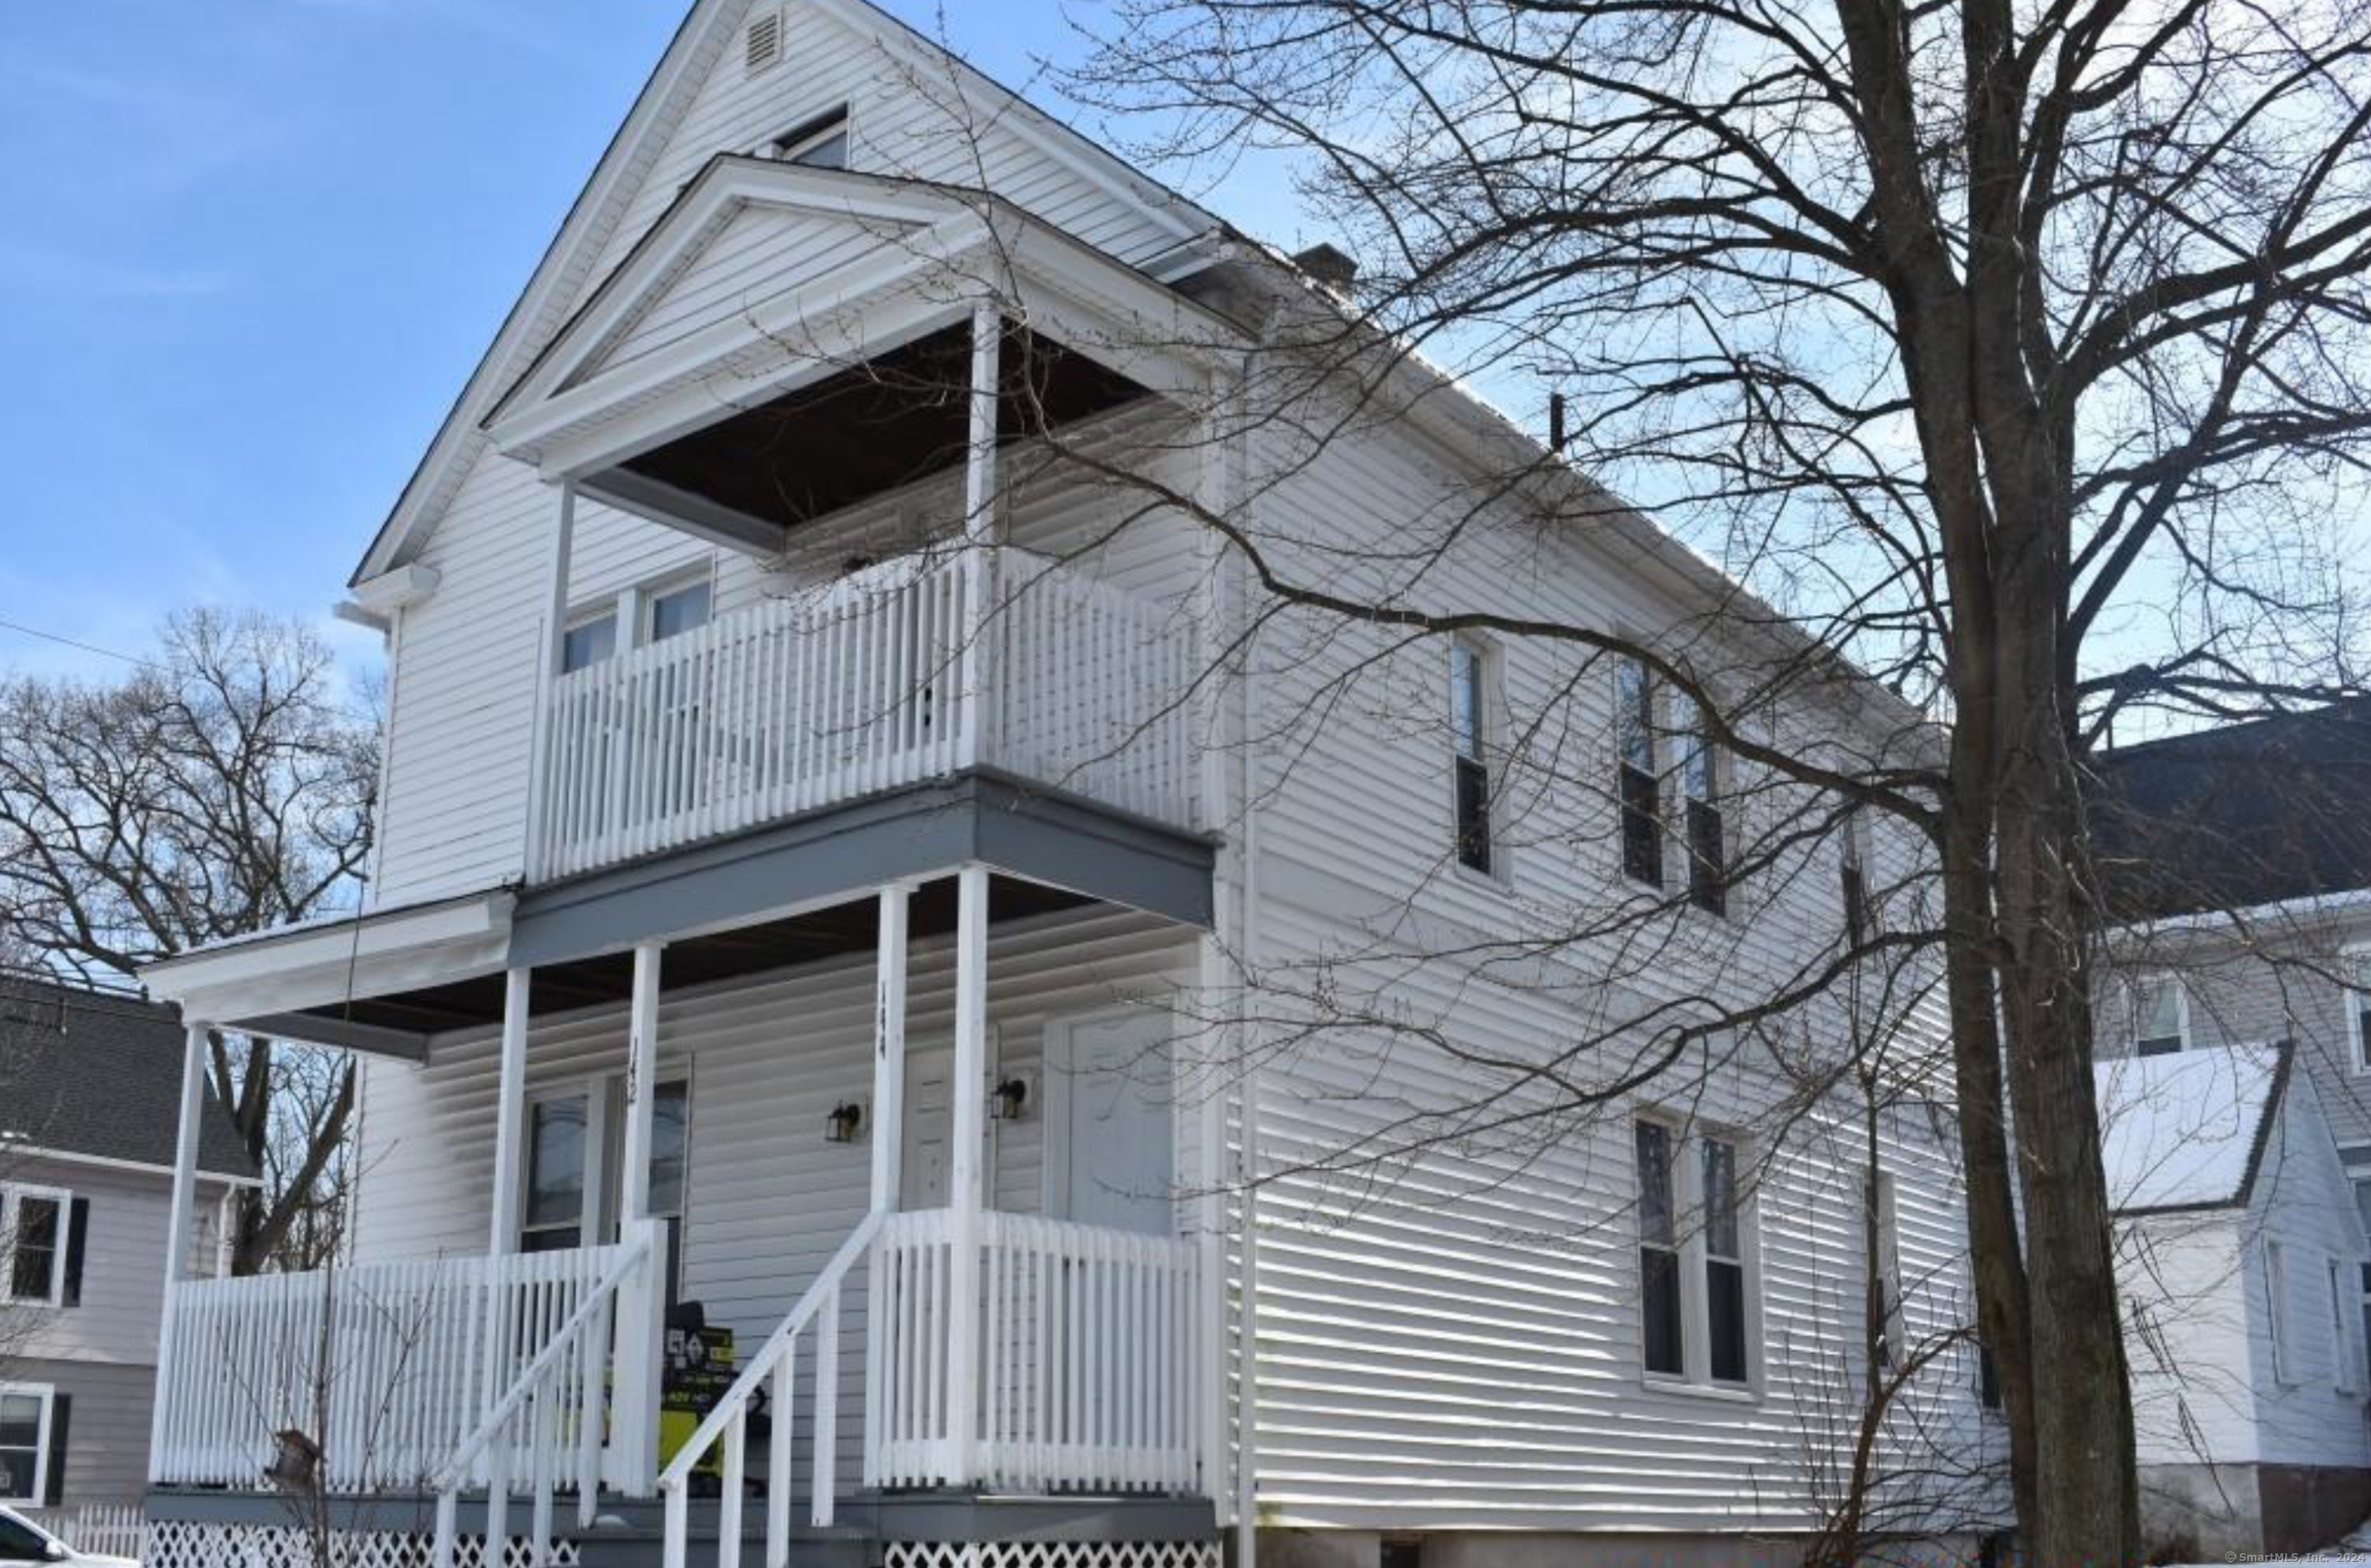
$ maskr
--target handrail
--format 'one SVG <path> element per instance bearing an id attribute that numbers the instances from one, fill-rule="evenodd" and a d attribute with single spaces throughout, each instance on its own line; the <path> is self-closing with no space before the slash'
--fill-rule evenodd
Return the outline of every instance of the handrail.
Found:
<path id="1" fill-rule="evenodd" d="M 464 1468 L 482 1451 L 528 1397 L 538 1381 L 596 1311 L 603 1309 L 623 1284 L 627 1274 L 651 1253 L 651 1240 L 646 1235 L 628 1247 L 614 1266 L 597 1282 L 475 1430 L 469 1434 L 431 1483 L 438 1493 L 457 1489 L 462 1483 Z"/>
<path id="2" fill-rule="evenodd" d="M 459 1494 L 480 1453 L 489 1454 L 485 1560 L 490 1565 L 507 1562 L 510 1443 L 496 1441 L 533 1400 L 534 1432 L 531 1446 L 529 1563 L 535 1568 L 549 1568 L 552 1534 L 553 1453 L 559 1443 L 560 1407 L 569 1390 L 552 1385 L 567 1359 L 575 1357 L 580 1373 L 575 1396 L 578 1506 L 581 1523 L 591 1523 L 600 1478 L 601 1398 L 614 1309 L 628 1281 L 659 1256 L 655 1228 L 646 1224 L 620 1247 L 615 1260 L 461 1443 L 431 1483 L 436 1494 L 433 1568 L 455 1568 Z M 630 1323 L 619 1331 L 618 1358 L 655 1354 L 655 1346 L 625 1343 L 638 1338 Z"/>
<path id="3" fill-rule="evenodd" d="M 657 1482 L 665 1502 L 663 1568 L 685 1568 L 688 1546 L 688 1476 L 723 1437 L 726 1444 L 717 1536 L 721 1568 L 738 1568 L 747 1418 L 752 1397 L 769 1378 L 776 1381 L 767 1493 L 769 1568 L 778 1568 L 787 1558 L 791 1486 L 792 1381 L 797 1339 L 818 1317 L 824 1318 L 827 1343 L 817 1343 L 815 1427 L 810 1439 L 815 1478 L 810 1516 L 818 1527 L 832 1523 L 838 1387 L 837 1339 L 839 1290 L 855 1262 L 865 1253 L 889 1216 L 875 1208 L 861 1221 L 662 1472 Z"/>

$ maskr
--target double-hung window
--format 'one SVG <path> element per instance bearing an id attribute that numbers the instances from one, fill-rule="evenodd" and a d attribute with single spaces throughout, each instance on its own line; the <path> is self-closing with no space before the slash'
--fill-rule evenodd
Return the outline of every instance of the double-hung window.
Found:
<path id="1" fill-rule="evenodd" d="M 1645 1369 L 1650 1374 L 1684 1377 L 1685 1360 L 1681 1257 L 1671 1129 L 1660 1123 L 1642 1120 L 1635 1124 L 1634 1136 L 1638 1190 L 1640 1304 Z"/>
<path id="2" fill-rule="evenodd" d="M 1840 895 L 1848 946 L 1856 950 L 1866 941 L 1872 928 L 1870 906 L 1866 820 L 1864 811 L 1856 805 L 1846 809 L 1841 826 Z"/>
<path id="3" fill-rule="evenodd" d="M 1688 890 L 1691 902 L 1713 914 L 1725 914 L 1728 880 L 1726 825 L 1718 786 L 1719 758 L 1701 710 L 1692 699 L 1678 699 L 1681 742 L 1684 748 L 1680 772 L 1688 851 Z"/>
<path id="4" fill-rule="evenodd" d="M 1643 663 L 1626 658 L 1616 666 L 1616 729 L 1622 864 L 1625 876 L 1660 889 L 1663 882 L 1662 847 L 1663 832 L 1654 718 L 1654 686 Z"/>
<path id="5" fill-rule="evenodd" d="M 1493 870 L 1489 767 L 1486 750 L 1489 721 L 1486 649 L 1468 638 L 1453 639 L 1450 652 L 1450 699 L 1455 849 L 1459 863 L 1485 874 Z"/>
<path id="6" fill-rule="evenodd" d="M 2262 1246 L 2267 1314 L 2266 1326 L 2274 1380 L 2285 1384 L 2293 1381 L 2293 1348 L 2289 1331 L 2290 1297 L 2286 1251 L 2279 1241 L 2268 1239 Z"/>
<path id="7" fill-rule="evenodd" d="M 529 1105 L 521 1240 L 522 1251 L 546 1251 L 601 1244 L 616 1233 L 624 1117 L 624 1079 L 613 1078 L 539 1097 Z M 686 1211 L 688 1129 L 688 1084 L 678 1078 L 659 1081 L 652 1109 L 651 1146 L 647 1164 L 650 1215 L 667 1223 L 666 1276 L 670 1303 L 679 1287 L 682 1218 Z"/>
<path id="8" fill-rule="evenodd" d="M 1900 1257 L 1898 1196 L 1895 1178 L 1891 1171 L 1873 1170 L 1868 1184 L 1868 1236 L 1874 1250 L 1870 1262 L 1872 1326 L 1874 1331 L 1872 1378 L 1901 1370 L 1905 1365 L 1907 1346 L 1904 1291 Z"/>
<path id="9" fill-rule="evenodd" d="M 2179 977 L 2168 974 L 2152 974 L 2134 979 L 2129 990 L 2134 1052 L 2141 1056 L 2178 1053 L 2190 1045 L 2189 997 Z"/>
<path id="10" fill-rule="evenodd" d="M 1685 1135 L 1663 1121 L 1643 1118 L 1634 1123 L 1634 1156 L 1637 1172 L 1642 1364 L 1648 1378 L 1713 1387 L 1749 1389 L 1754 1380 L 1753 1323 L 1758 1286 L 1750 1207 L 1741 1193 L 1741 1147 L 1735 1139 L 1718 1134 Z"/>
<path id="11" fill-rule="evenodd" d="M 2354 1383 L 2355 1353 L 2352 1322 L 2358 1314 L 2350 1305 L 2345 1265 L 2339 1258 L 2327 1259 L 2326 1274 L 2332 1385 L 2341 1393 L 2351 1391 Z"/>
<path id="12" fill-rule="evenodd" d="M 40 1506 L 55 1502 L 59 1489 L 52 1473 L 54 1424 L 60 1401 L 50 1386 L 0 1382 L 0 1504 Z"/>
<path id="13" fill-rule="evenodd" d="M 2358 1074 L 2371 1073 L 2371 949 L 2350 949 L 2342 957 L 2351 982 L 2342 993 L 2347 1061 L 2352 1071 Z"/>
<path id="14" fill-rule="evenodd" d="M 66 1190 L 22 1185 L 0 1185 L 0 1261 L 5 1261 L 5 1271 L 0 1271 L 0 1299 L 21 1305 L 58 1307 L 65 1304 L 72 1197 Z"/>

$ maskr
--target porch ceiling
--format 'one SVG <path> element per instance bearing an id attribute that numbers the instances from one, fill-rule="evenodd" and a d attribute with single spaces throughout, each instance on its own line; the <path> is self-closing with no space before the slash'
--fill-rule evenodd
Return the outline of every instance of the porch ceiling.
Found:
<path id="1" fill-rule="evenodd" d="M 728 930 L 670 940 L 663 972 L 668 992 L 873 948 L 877 928 L 877 903 L 869 894 L 827 907 Z M 305 1020 L 318 1023 L 319 1038 L 341 1039 L 361 1031 L 394 1031 L 417 1037 L 501 1023 L 505 980 L 499 973 L 299 1012 L 286 1020 L 292 1033 L 302 1032 Z M 531 1011 L 539 1015 L 626 1001 L 631 994 L 632 954 L 623 951 L 538 965 L 532 972 Z M 991 877 L 990 922 L 1018 919 L 1093 902 L 1081 894 L 1015 878 Z M 911 931 L 916 938 L 944 934 L 955 929 L 956 880 L 948 875 L 918 885 L 910 905 Z"/>
<path id="2" fill-rule="evenodd" d="M 735 412 L 581 479 L 586 492 L 666 521 L 697 523 L 733 544 L 769 553 L 783 548 L 792 529 L 963 463 L 966 454 L 971 336 L 967 324 L 942 329 L 757 406 Z M 1137 381 L 1044 335 L 1008 325 L 1000 359 L 999 443 L 1009 444 L 1053 432 L 1152 394 Z"/>

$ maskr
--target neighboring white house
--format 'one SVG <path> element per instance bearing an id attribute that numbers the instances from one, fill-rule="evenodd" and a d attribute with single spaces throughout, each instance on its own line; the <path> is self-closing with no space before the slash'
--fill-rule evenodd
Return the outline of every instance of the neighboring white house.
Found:
<path id="1" fill-rule="evenodd" d="M 0 975 L 0 1504 L 60 1511 L 138 1505 L 145 1492 L 151 1404 L 175 1162 L 183 1032 L 172 1009 L 133 997 L 14 974 Z M 189 1256 L 202 1273 L 219 1273 L 230 1200 L 257 1175 L 229 1118 L 210 1096 L 202 1101 Z"/>
<path id="2" fill-rule="evenodd" d="M 2135 1308 L 2128 1348 L 2138 1394 L 2146 1522 L 2154 1536 L 2209 1553 L 2303 1551 L 2329 1544 L 2371 1512 L 2371 1423 L 2362 1356 L 2371 1317 L 2371 1075 L 2363 958 L 2371 940 L 2371 721 L 2352 705 L 2183 735 L 2105 754 L 2093 824 L 2106 903 L 2125 923 L 2112 934 L 2099 1016 L 2102 1098 L 2111 1169 L 2127 1220 L 2120 1277 Z"/>
<path id="3" fill-rule="evenodd" d="M 2118 1266 L 2132 1326 L 2128 1339 L 2146 1529 L 2153 1544 L 2215 1557 L 2312 1550 L 2353 1528 L 2366 1510 L 2365 1470 L 2370 1468 L 2361 1278 L 2367 1253 L 2353 1195 L 2308 1077 L 2296 1072 L 2291 1046 L 2202 1045 L 2183 1053 L 2111 1059 L 2097 1066 L 2108 1178 L 2120 1217 Z"/>
<path id="4" fill-rule="evenodd" d="M 1186 497 L 1352 582 L 1381 569 L 1418 513 L 1514 462 L 1581 488 L 1497 416 L 1416 366 L 1365 390 L 1385 414 L 1313 449 L 1233 411 L 1318 352 L 1283 329 L 1339 319 L 1325 288 L 855 0 L 700 0 L 356 574 L 350 613 L 386 628 L 391 669 L 378 860 L 364 913 L 222 944 L 148 972 L 197 1028 L 246 1025 L 365 1053 L 352 1268 L 174 1289 L 153 1470 L 154 1568 L 289 1550 L 267 1465 L 324 1485 L 343 1529 L 451 1561 L 486 1537 L 612 1561 L 817 1561 L 859 1540 L 901 1568 L 992 1542 L 1015 1568 L 1209 1565 L 1229 1524 L 1244 1550 L 1343 1564 L 1483 1562 L 1545 1549 L 1580 1568 L 1654 1551 L 1775 1564 L 1818 1522 L 1861 1381 L 1874 1199 L 1894 1343 L 1944 1343 L 1921 1432 L 1972 1473 L 2001 1446 L 1979 1402 L 1960 1200 L 1913 1051 L 1880 1124 L 1802 1106 L 1784 1146 L 1757 1147 L 1778 1086 L 1754 1050 L 1531 1151 L 1444 1139 L 1374 1173 L 1329 1180 L 1330 1156 L 1472 1086 L 1345 1030 L 1262 1053 L 1284 998 L 1232 995 L 1236 960 L 1306 973 L 1490 1055 L 1540 1051 L 1590 1025 L 1719 988 L 1745 998 L 1839 943 L 1864 867 L 1801 849 L 1732 881 L 1718 861 L 1779 791 L 1698 743 L 1675 702 L 1610 661 L 1481 639 L 1399 640 L 1269 612 L 1241 556 L 1180 512 Z M 1751 606 L 1698 559 L 1624 509 L 1548 537 L 1509 499 L 1425 576 L 1422 592 L 1649 631 Z M 1444 961 L 1468 933 L 1519 937 L 1575 890 L 1669 905 L 1650 963 L 1567 951 L 1515 984 Z M 1755 720 L 1877 755 L 1917 727 L 1884 693 L 1846 679 Z M 661 1328 L 731 1332 L 735 1381 L 700 1420 L 665 1420 Z M 1517 797 L 1491 779 L 1540 709 L 1573 689 L 1575 784 Z M 1310 409 L 1351 401 L 1320 374 Z"/>

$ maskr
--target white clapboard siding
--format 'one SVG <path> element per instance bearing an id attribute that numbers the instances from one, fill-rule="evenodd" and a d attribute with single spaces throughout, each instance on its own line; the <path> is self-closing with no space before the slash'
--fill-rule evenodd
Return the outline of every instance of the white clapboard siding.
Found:
<path id="1" fill-rule="evenodd" d="M 683 1294 L 750 1348 L 764 1340 L 862 1217 L 868 1201 L 868 1147 L 825 1141 L 826 1115 L 839 1101 L 870 1098 L 873 968 L 869 951 L 761 978 L 668 997 L 661 1011 L 659 1076 L 690 1082 L 689 1219 L 683 1242 Z M 491 1032 L 442 1038 L 425 1066 L 373 1059 L 365 1066 L 355 1255 L 391 1262 L 484 1247 L 498 1046 Z M 992 927 L 988 973 L 992 1065 L 1036 1075 L 1048 1020 L 1158 997 L 1192 974 L 1192 933 L 1146 916 L 1104 907 Z M 530 1097 L 624 1069 L 625 1010 L 607 1008 L 537 1023 L 527 1056 Z M 953 1043 L 953 945 L 934 938 L 913 943 L 908 1054 L 947 1050 Z M 995 1206 L 1018 1213 L 1043 1207 L 1042 1121 L 989 1122 Z M 852 1487 L 862 1473 L 861 1335 L 855 1335 L 841 1393 L 843 1447 L 838 1471 Z M 864 1280 L 859 1275 L 845 1302 L 851 1324 L 863 1322 Z"/>

